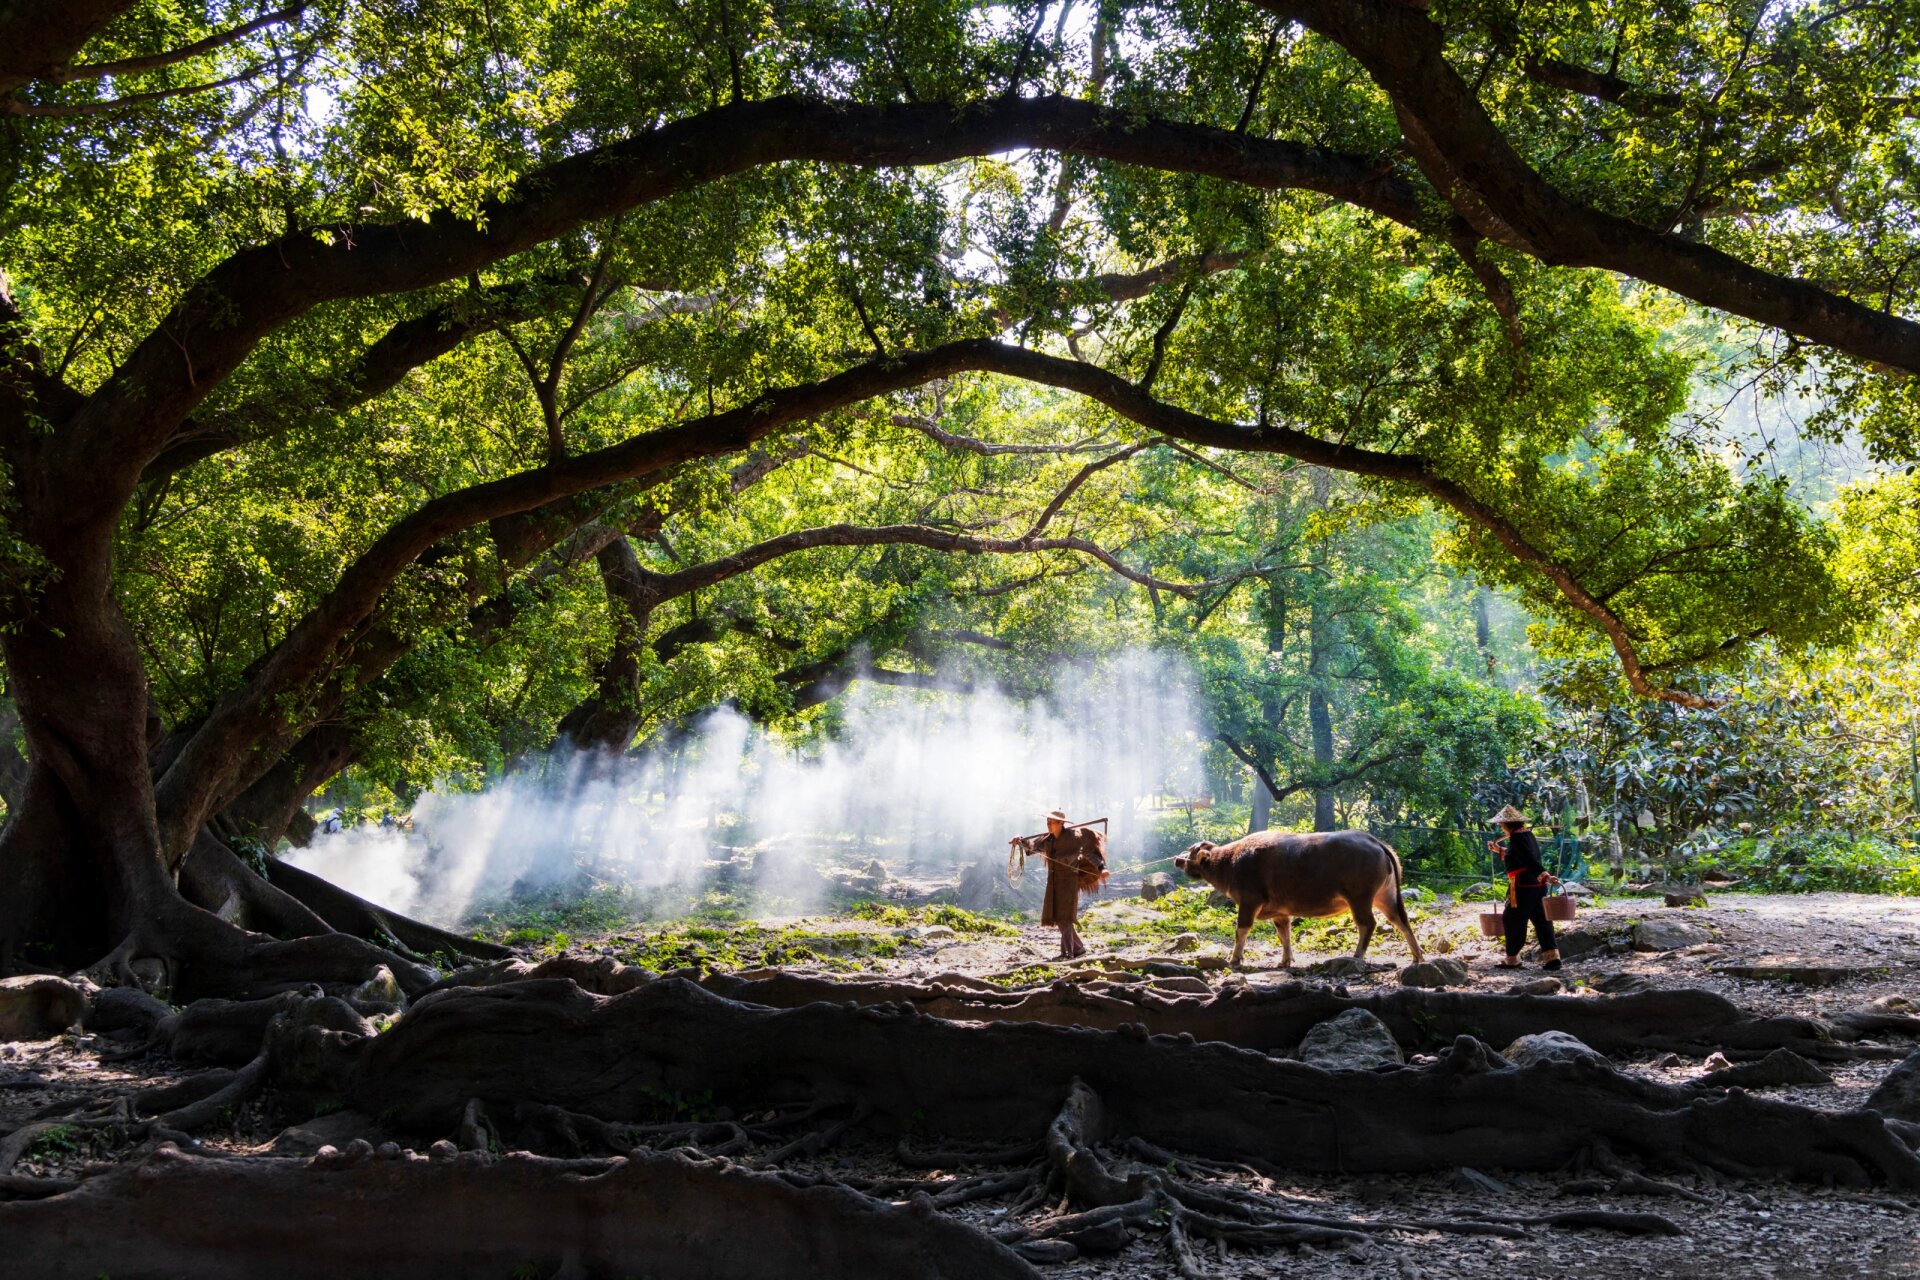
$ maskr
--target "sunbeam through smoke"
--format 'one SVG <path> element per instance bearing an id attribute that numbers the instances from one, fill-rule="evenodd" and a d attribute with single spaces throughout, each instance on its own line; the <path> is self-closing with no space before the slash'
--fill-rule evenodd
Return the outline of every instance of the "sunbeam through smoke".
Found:
<path id="1" fill-rule="evenodd" d="M 435 787 L 414 805 L 412 833 L 363 826 L 321 836 L 291 860 L 385 906 L 443 923 L 457 922 L 477 900 L 572 883 L 617 883 L 641 890 L 696 886 L 731 868 L 765 905 L 810 908 L 828 883 L 818 871 L 881 860 L 892 873 L 933 872 L 1004 850 L 1008 837 L 1042 829 L 1041 814 L 1060 805 L 1075 819 L 1111 817 L 1110 857 L 1122 866 L 1146 852 L 1154 798 L 1201 790 L 1200 731 L 1189 671 L 1168 656 L 1133 650 L 1097 665 L 1063 670 L 1045 699 L 1018 700 L 994 688 L 907 691 L 860 681 L 842 701 L 833 729 L 793 743 L 761 730 L 730 708 L 711 712 L 673 744 L 618 758 L 562 750 L 477 792 Z"/>

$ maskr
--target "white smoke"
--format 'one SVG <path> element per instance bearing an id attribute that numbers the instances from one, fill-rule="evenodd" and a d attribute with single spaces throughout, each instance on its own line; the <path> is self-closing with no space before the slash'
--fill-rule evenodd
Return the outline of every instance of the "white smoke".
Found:
<path id="1" fill-rule="evenodd" d="M 843 699 L 834 731 L 793 743 L 761 730 L 729 708 L 710 713 L 674 746 L 613 760 L 583 753 L 556 753 L 539 768 L 504 776 L 479 793 L 436 787 L 414 805 L 412 833 L 362 826 L 320 836 L 290 860 L 382 905 L 443 924 L 457 922 L 475 902 L 518 891 L 586 882 L 617 883 L 641 890 L 702 884 L 758 860 L 752 883 L 783 906 L 808 905 L 825 883 L 814 870 L 862 866 L 876 857 L 896 876 L 1004 853 L 1009 837 L 1044 830 L 1043 814 L 1057 805 L 1075 820 L 1111 817 L 1110 859 L 1120 867 L 1149 854 L 1154 799 L 1202 791 L 1199 723 L 1190 673 L 1177 659 L 1131 650 L 1096 666 L 1062 670 L 1045 700 L 1018 700 L 995 688 L 905 690 L 859 681 Z"/>

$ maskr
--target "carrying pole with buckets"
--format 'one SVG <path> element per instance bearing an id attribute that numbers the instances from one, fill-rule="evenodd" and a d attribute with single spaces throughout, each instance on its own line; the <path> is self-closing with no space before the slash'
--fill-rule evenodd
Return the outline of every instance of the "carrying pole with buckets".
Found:
<path id="1" fill-rule="evenodd" d="M 1542 906 L 1547 919 L 1555 923 L 1563 923 L 1575 919 L 1577 910 L 1575 900 L 1565 892 L 1563 886 L 1556 884 L 1553 891 L 1543 899 Z M 1490 939 L 1499 939 L 1505 936 L 1505 911 L 1479 912 L 1478 919 L 1481 934 Z M 1491 824 L 1503 827 L 1516 823 L 1519 830 L 1529 831 L 1533 830 L 1522 812 L 1511 804 L 1507 804 L 1489 820 Z M 1504 848 L 1505 840 L 1497 842 Z"/>

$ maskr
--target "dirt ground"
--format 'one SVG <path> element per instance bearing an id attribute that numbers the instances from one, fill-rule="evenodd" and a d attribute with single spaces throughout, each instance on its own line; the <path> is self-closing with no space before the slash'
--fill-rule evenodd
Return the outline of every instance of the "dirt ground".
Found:
<path id="1" fill-rule="evenodd" d="M 1239 1185 L 1296 1196 L 1334 1217 L 1444 1217 L 1472 1210 L 1517 1216 L 1559 1208 L 1596 1206 L 1664 1212 L 1682 1224 L 1685 1237 L 1631 1239 L 1598 1231 L 1539 1230 L 1526 1242 L 1439 1234 L 1386 1236 L 1356 1251 L 1216 1255 L 1220 1274 L 1246 1276 L 1489 1276 L 1619 1278 L 1658 1276 L 1827 1277 L 1919 1277 L 1920 1199 L 1777 1184 L 1709 1184 L 1684 1176 L 1666 1179 L 1706 1197 L 1709 1203 L 1557 1194 L 1572 1178 L 1492 1172 L 1504 1192 L 1468 1188 L 1460 1173 L 1383 1177 L 1290 1177 L 1282 1187 L 1250 1177 Z M 1710 931 L 1713 940 L 1668 952 L 1602 951 L 1567 960 L 1558 976 L 1573 989 L 1629 974 L 1656 987 L 1703 987 L 1762 1014 L 1838 1012 L 1887 995 L 1920 1002 L 1920 899 L 1848 894 L 1772 895 L 1713 893 L 1706 908 L 1667 909 L 1659 898 L 1620 897 L 1583 910 L 1562 932 L 1619 936 L 1641 920 L 1676 917 Z M 1468 962 L 1475 990 L 1502 990 L 1545 977 L 1532 953 L 1520 971 L 1495 968 L 1502 945 L 1479 936 L 1476 919 L 1483 903 L 1440 906 L 1418 925 L 1424 947 Z M 1054 934 L 1031 925 L 1020 938 L 955 942 L 887 965 L 903 977 L 956 970 L 979 975 L 1043 961 L 1054 952 Z M 1884 1061 L 1828 1065 L 1834 1085 L 1773 1088 L 1769 1096 L 1833 1110 L 1856 1106 L 1898 1062 Z M 1155 1241 L 1143 1240 L 1115 1259 L 1085 1261 L 1053 1269 L 1061 1276 L 1169 1278 L 1176 1273 Z M 1249 944 L 1246 974 L 1210 973 L 1209 982 L 1277 983 L 1295 976 L 1278 969 L 1282 950 L 1265 926 Z M 1705 1073 L 1704 1062 L 1664 1056 L 1616 1064 L 1629 1071 L 1675 1084 Z M 1722 976 L 1721 967 L 1772 963 L 1806 966 L 1827 985 Z M 1354 934 L 1343 927 L 1295 948 L 1296 972 L 1350 951 Z M 1138 912 L 1138 901 L 1121 898 L 1091 908 L 1089 942 L 1125 933 L 1104 926 Z M 1408 963 L 1406 947 L 1382 925 L 1369 957 Z M 1395 970 L 1343 981 L 1351 988 L 1398 983 Z M 1213 942 L 1184 959 L 1226 954 L 1227 947 Z M 1118 954 L 1144 954 L 1156 945 L 1136 942 Z"/>
<path id="2" fill-rule="evenodd" d="M 1248 1252 L 1197 1244 L 1202 1266 L 1217 1276 L 1578 1277 L 1607 1280 L 1649 1276 L 1920 1277 L 1920 1197 L 1661 1173 L 1699 1200 L 1562 1193 L 1574 1177 L 1481 1170 L 1363 1178 L 1247 1171 L 1204 1175 L 1293 1202 L 1299 1210 L 1352 1219 L 1509 1218 L 1573 1208 L 1604 1207 L 1666 1214 L 1686 1233 L 1665 1239 L 1536 1226 L 1524 1240 L 1414 1232 L 1382 1233 L 1359 1247 Z M 1838 894 L 1771 896 L 1727 893 L 1702 908 L 1667 908 L 1658 899 L 1614 898 L 1584 908 L 1564 932 L 1570 945 L 1590 945 L 1557 975 L 1571 991 L 1627 985 L 1706 988 L 1756 1012 L 1834 1013 L 1884 996 L 1920 1001 L 1920 900 Z M 0 1047 L 0 1147 L 23 1126 L 201 1071 L 150 1056 L 119 1059 L 121 1046 L 82 1033 Z M 1086 910 L 1086 935 L 1095 956 L 1179 953 L 1213 987 L 1312 979 L 1311 966 L 1351 950 L 1351 927 L 1313 930 L 1297 942 L 1295 971 L 1279 971 L 1280 949 L 1270 927 L 1255 936 L 1243 973 L 1223 967 L 1232 918 L 1224 908 L 1197 915 L 1206 927 L 1169 937 L 1163 915 L 1125 892 L 1111 892 Z M 1057 935 L 1028 923 L 1011 936 L 859 920 L 813 918 L 784 922 L 789 932 L 863 931 L 898 942 L 861 962 L 863 976 L 927 977 L 952 971 L 1018 985 L 1051 981 L 1086 967 L 1051 962 Z M 354 1114 L 292 1117 L 269 1094 L 241 1107 L 230 1124 L 199 1135 L 204 1149 L 236 1155 L 309 1154 L 322 1142 L 390 1138 L 421 1151 L 440 1135 L 387 1134 L 374 1119 Z M 1480 903 L 1428 904 L 1417 928 L 1428 950 L 1467 961 L 1473 990 L 1496 991 L 1543 978 L 1536 960 L 1517 973 L 1494 968 L 1498 945 L 1479 936 L 1474 922 Z M 43 1130 L 11 1170 L 16 1175 L 69 1177 L 143 1152 L 109 1126 Z M 1828 1065 L 1834 1083 L 1769 1090 L 1770 1095 L 1821 1108 L 1854 1107 L 1916 1044 L 1889 1039 L 1884 1059 Z M 1140 1280 L 1177 1274 L 1160 1236 L 1149 1232 L 1119 1254 L 1041 1268 L 1048 1276 Z M 854 1181 L 904 1176 L 884 1141 L 849 1139 L 831 1150 L 785 1164 Z M 1636 923 L 1679 920 L 1705 931 L 1705 939 L 1665 951 L 1632 950 L 1628 940 Z M 1337 979 L 1350 988 L 1396 984 L 1408 951 L 1383 925 L 1369 958 L 1380 963 L 1366 976 Z M 1664 1055 L 1615 1065 L 1676 1084 L 1705 1073 L 1705 1062 Z M 990 1198 L 954 1211 L 986 1228 L 1003 1221 L 1008 1205 Z M 1772 964 L 1801 979 L 1736 977 L 1724 968 Z M 617 952 L 632 932 L 586 947 Z"/>

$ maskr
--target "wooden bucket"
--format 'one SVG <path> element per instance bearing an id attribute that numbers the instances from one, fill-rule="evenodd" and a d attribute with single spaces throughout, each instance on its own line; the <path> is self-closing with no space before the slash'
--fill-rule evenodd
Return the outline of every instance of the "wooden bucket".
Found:
<path id="1" fill-rule="evenodd" d="M 1548 895 L 1544 900 L 1544 908 L 1546 916 L 1552 922 L 1559 923 L 1573 920 L 1576 915 L 1576 904 L 1572 897 L 1563 893 Z"/>
<path id="2" fill-rule="evenodd" d="M 1504 936 L 1505 929 L 1503 912 L 1483 912 L 1478 915 L 1479 926 L 1483 935 L 1489 938 L 1500 938 Z"/>

